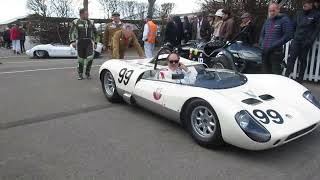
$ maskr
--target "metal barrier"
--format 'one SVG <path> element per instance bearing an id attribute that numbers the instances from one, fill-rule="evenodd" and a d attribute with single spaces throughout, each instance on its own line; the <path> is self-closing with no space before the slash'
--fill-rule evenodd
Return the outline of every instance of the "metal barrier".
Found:
<path id="1" fill-rule="evenodd" d="M 304 74 L 304 78 L 303 79 L 305 80 L 317 82 L 320 80 L 320 36 L 314 43 L 311 49 L 308 54 L 308 58 L 307 62 L 308 62 L 306 70 Z M 297 69 L 298 64 L 297 62 L 299 61 L 296 61 L 293 73 L 289 76 L 294 79 L 296 79 L 297 78 L 299 73 Z M 285 61 L 286 63 L 289 55 L 289 50 L 290 42 L 288 42 L 285 46 Z"/>

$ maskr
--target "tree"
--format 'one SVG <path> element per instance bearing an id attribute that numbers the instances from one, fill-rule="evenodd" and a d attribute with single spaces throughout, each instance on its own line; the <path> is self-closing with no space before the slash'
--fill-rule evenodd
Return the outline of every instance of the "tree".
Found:
<path id="1" fill-rule="evenodd" d="M 148 8 L 148 16 L 152 17 L 154 12 L 154 7 L 156 0 L 148 0 L 149 5 Z"/>
<path id="2" fill-rule="evenodd" d="M 52 0 L 50 1 L 51 9 L 52 9 L 55 16 L 60 17 L 73 17 L 74 15 L 73 4 L 73 0 Z"/>
<path id="3" fill-rule="evenodd" d="M 119 6 L 120 0 L 98 0 L 99 4 L 103 7 L 104 13 L 107 14 L 107 18 L 110 18 L 111 14 L 115 12 L 119 9 Z"/>
<path id="4" fill-rule="evenodd" d="M 83 5 L 84 9 L 88 10 L 88 0 L 83 0 Z"/>
<path id="5" fill-rule="evenodd" d="M 137 2 L 135 1 L 120 1 L 119 6 L 120 13 L 122 14 L 124 18 L 126 17 L 130 17 L 136 15 L 136 9 L 137 5 L 136 7 Z"/>
<path id="6" fill-rule="evenodd" d="M 165 3 L 161 4 L 161 7 L 160 16 L 164 18 L 167 18 L 169 14 L 171 14 L 172 11 L 175 6 L 175 4 L 173 3 Z"/>
<path id="7" fill-rule="evenodd" d="M 40 16 L 46 17 L 48 14 L 47 0 L 27 0 L 27 9 L 28 9 L 32 11 L 37 14 L 42 15 Z"/>
<path id="8" fill-rule="evenodd" d="M 141 19 L 145 18 L 146 14 L 147 14 L 148 4 L 146 3 L 137 3 L 136 6 L 136 11 L 139 19 Z"/>

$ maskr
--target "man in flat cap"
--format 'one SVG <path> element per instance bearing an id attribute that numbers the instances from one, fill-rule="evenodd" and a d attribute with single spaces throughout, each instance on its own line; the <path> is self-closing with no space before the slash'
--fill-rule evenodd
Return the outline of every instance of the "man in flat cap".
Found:
<path id="1" fill-rule="evenodd" d="M 240 29 L 242 32 L 239 37 L 238 40 L 248 44 L 253 45 L 255 43 L 256 33 L 254 24 L 252 22 L 252 16 L 251 14 L 246 12 L 242 14 L 241 19 Z"/>
<path id="2" fill-rule="evenodd" d="M 112 43 L 112 39 L 115 33 L 120 30 L 122 29 L 123 24 L 120 19 L 120 14 L 118 12 L 114 12 L 112 15 L 112 22 L 108 23 L 105 30 L 104 35 L 104 44 L 107 49 L 111 51 L 111 55 L 113 50 Z"/>

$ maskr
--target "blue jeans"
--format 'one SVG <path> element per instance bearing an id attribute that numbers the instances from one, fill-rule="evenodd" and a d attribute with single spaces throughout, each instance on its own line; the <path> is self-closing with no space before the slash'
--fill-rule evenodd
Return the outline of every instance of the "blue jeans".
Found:
<path id="1" fill-rule="evenodd" d="M 144 46 L 145 54 L 147 58 L 152 58 L 153 56 L 153 52 L 155 45 L 156 44 L 147 43 L 149 42 L 144 42 Z"/>

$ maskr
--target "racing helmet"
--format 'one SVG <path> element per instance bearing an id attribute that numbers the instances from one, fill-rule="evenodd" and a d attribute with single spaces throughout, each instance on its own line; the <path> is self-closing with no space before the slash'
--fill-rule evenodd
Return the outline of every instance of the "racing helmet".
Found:
<path id="1" fill-rule="evenodd" d="M 224 13 L 223 12 L 222 13 L 223 9 L 218 9 L 215 14 L 215 16 L 222 17 L 223 17 Z"/>

